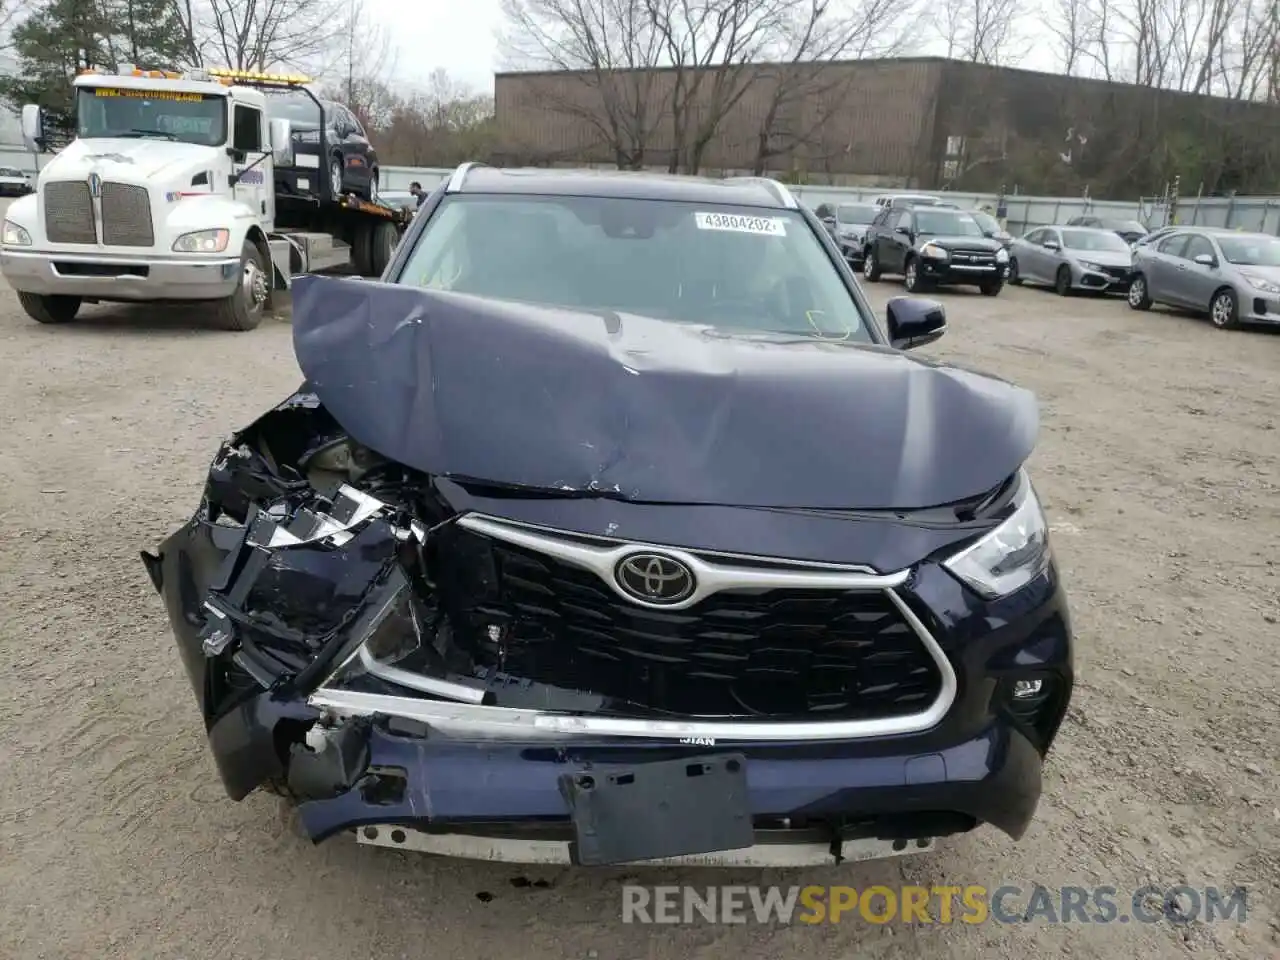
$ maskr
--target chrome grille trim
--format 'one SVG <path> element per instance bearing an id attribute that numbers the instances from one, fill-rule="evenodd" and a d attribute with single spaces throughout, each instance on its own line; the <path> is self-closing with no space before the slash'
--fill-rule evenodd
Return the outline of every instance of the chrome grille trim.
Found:
<path id="1" fill-rule="evenodd" d="M 155 242 L 148 189 L 141 186 L 105 181 L 101 187 L 101 214 L 103 229 L 103 244 L 116 246 L 150 247 Z"/>
<path id="2" fill-rule="evenodd" d="M 45 184 L 42 198 L 46 235 L 50 243 L 85 244 L 97 244 L 97 236 L 93 204 L 88 184 L 85 180 L 56 181 Z"/>
<path id="3" fill-rule="evenodd" d="M 656 550 L 684 561 L 693 570 L 700 589 L 684 603 L 661 608 L 687 607 L 716 591 L 791 588 L 881 591 L 897 609 L 935 663 L 941 678 L 937 696 L 929 706 L 914 714 L 873 719 L 769 722 L 743 721 L 659 720 L 581 715 L 353 691 L 334 686 L 342 667 L 308 698 L 309 705 L 337 716 L 390 715 L 423 722 L 443 733 L 465 738 L 559 740 L 590 736 L 674 739 L 694 737 L 743 742 L 858 739 L 913 734 L 934 728 L 945 716 L 957 697 L 958 679 L 949 659 L 924 624 L 896 592 L 910 577 L 910 570 L 880 575 L 864 568 L 734 555 L 694 553 L 683 549 L 560 532 L 471 513 L 458 521 L 458 525 L 483 535 L 538 551 L 595 573 L 614 590 L 612 572 L 618 558 L 632 552 Z M 436 684 L 406 684 L 402 672 L 391 668 L 397 675 L 383 678 L 437 697 L 451 694 Z M 372 657 L 361 657 L 364 668 L 381 677 L 383 668 L 371 669 Z M 642 607 L 633 596 L 619 594 Z"/>

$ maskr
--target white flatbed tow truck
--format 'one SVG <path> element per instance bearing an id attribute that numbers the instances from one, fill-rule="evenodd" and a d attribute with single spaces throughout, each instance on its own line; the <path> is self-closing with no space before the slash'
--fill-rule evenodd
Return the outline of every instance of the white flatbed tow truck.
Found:
<path id="1" fill-rule="evenodd" d="M 408 219 L 406 212 L 352 195 L 303 198 L 277 195 L 275 166 L 292 167 L 294 140 L 289 120 L 267 118 L 267 89 L 306 89 L 307 77 L 215 69 L 184 72 L 131 69 L 115 74 L 84 72 L 74 80 L 78 136 L 43 166 L 33 193 L 13 201 L 5 215 L 0 241 L 0 269 L 30 317 L 41 323 L 70 323 L 85 302 L 204 302 L 213 305 L 218 326 L 234 330 L 253 330 L 297 276 L 352 265 L 360 276 L 377 277 L 384 271 Z M 46 149 L 46 114 L 36 105 L 22 109 L 23 138 L 30 151 Z"/>

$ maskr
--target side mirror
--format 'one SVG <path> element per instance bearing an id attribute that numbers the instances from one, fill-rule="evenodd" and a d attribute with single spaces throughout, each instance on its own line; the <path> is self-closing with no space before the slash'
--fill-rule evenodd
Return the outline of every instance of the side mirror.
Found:
<path id="1" fill-rule="evenodd" d="M 292 167 L 294 163 L 291 122 L 287 119 L 276 119 L 269 120 L 269 140 L 275 165 L 283 167 Z"/>
<path id="2" fill-rule="evenodd" d="M 29 152 L 36 153 L 42 150 L 44 139 L 43 118 L 43 111 L 41 107 L 35 104 L 28 104 L 23 106 L 21 113 L 21 132 L 25 148 Z"/>
<path id="3" fill-rule="evenodd" d="M 1049 250 L 1056 251 L 1061 250 L 1061 245 L 1056 241 L 1048 240 L 1043 242 L 1043 247 Z"/>
<path id="4" fill-rule="evenodd" d="M 910 228 L 906 226 L 899 226 L 895 228 L 895 233 L 906 236 L 910 236 Z"/>
<path id="5" fill-rule="evenodd" d="M 1217 260 L 1212 254 L 1199 254 L 1194 259 L 1195 263 L 1208 267 L 1217 267 Z"/>
<path id="6" fill-rule="evenodd" d="M 941 303 L 929 299 L 899 296 L 889 299 L 886 310 L 888 329 L 891 345 L 898 349 L 907 350 L 922 346 L 940 339 L 946 331 L 945 309 Z"/>

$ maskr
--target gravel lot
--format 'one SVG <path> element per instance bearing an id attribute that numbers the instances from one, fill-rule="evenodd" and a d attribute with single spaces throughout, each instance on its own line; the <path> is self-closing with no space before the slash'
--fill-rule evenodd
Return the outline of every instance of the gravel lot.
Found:
<path id="1" fill-rule="evenodd" d="M 263 794 L 236 805 L 224 798 L 160 605 L 136 557 L 190 513 L 217 440 L 286 395 L 298 382 L 285 320 L 239 335 L 199 327 L 199 313 L 91 307 L 80 324 L 48 329 L 25 319 L 7 287 L 0 290 L 0 409 L 6 442 L 0 455 L 0 703 L 6 715 L 0 741 L 0 957 L 146 960 L 378 958 L 699 958 L 1130 957 L 1280 958 L 1280 565 L 1280 334 L 1218 332 L 1194 318 L 1014 288 L 994 300 L 962 292 L 945 294 L 952 331 L 928 352 L 995 372 L 1038 391 L 1045 424 L 1035 466 L 1074 606 L 1081 685 L 1049 771 L 1037 824 L 1020 845 L 984 828 L 928 856 L 803 873 L 691 870 L 578 872 L 453 862 L 360 847 L 345 837 L 315 847 L 298 837 L 287 809 Z M 1145 884 L 1251 885 L 1247 923 L 873 926 L 853 918 L 837 926 L 623 926 L 620 886 L 629 880 L 650 883 L 1109 885 L 1128 892 Z M 869 288 L 877 304 L 902 288 L 887 281 Z"/>

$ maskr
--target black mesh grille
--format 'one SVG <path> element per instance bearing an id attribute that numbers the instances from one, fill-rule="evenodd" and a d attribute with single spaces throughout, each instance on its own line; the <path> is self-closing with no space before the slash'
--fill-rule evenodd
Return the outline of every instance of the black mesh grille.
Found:
<path id="1" fill-rule="evenodd" d="M 97 240 L 92 201 L 87 181 L 54 181 L 44 187 L 44 210 L 46 234 L 50 242 L 59 243 L 94 244 Z"/>
<path id="2" fill-rule="evenodd" d="M 101 189 L 101 213 L 103 224 L 103 243 L 109 245 L 148 247 L 154 242 L 149 195 L 145 187 L 107 181 L 103 183 Z"/>
<path id="3" fill-rule="evenodd" d="M 779 589 L 761 593 L 721 592 L 684 611 L 650 610 L 625 601 L 591 573 L 531 551 L 467 533 L 470 549 L 451 553 L 469 569 L 455 596 L 473 598 L 459 612 L 465 643 L 479 665 L 496 668 L 510 676 L 601 695 L 626 703 L 638 714 L 769 719 L 864 719 L 903 715 L 923 710 L 936 697 L 941 683 L 937 665 L 889 598 L 883 592 Z"/>

